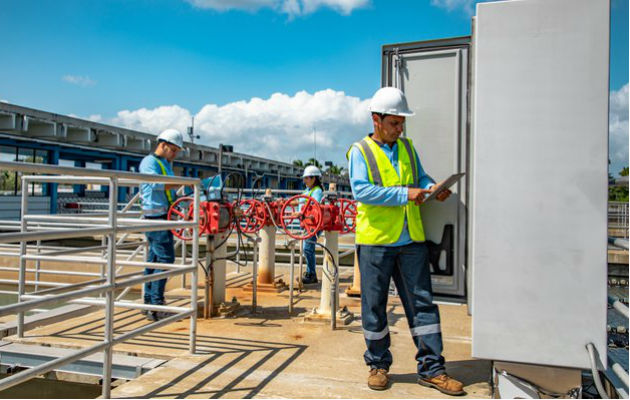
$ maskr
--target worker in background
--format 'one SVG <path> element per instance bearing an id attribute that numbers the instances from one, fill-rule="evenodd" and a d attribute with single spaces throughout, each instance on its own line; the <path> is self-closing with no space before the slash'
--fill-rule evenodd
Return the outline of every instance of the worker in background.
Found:
<path id="1" fill-rule="evenodd" d="M 158 135 L 158 145 L 153 153 L 144 157 L 139 166 L 139 173 L 174 176 L 171 164 L 183 146 L 183 135 L 175 129 L 167 129 Z M 175 191 L 179 185 L 171 185 L 159 183 L 143 183 L 140 187 L 143 215 L 144 219 L 159 220 L 166 220 L 169 208 L 175 199 Z M 146 261 L 156 263 L 174 263 L 175 257 L 173 233 L 169 230 L 161 231 L 145 232 L 149 245 L 149 249 Z M 167 278 L 155 281 L 144 283 L 144 303 L 154 305 L 164 305 L 164 292 Z M 156 321 L 164 318 L 170 314 L 162 312 L 150 311 L 144 312 L 149 320 Z M 162 270 L 147 268 L 143 274 L 147 275 L 163 272 Z"/>
<path id="2" fill-rule="evenodd" d="M 367 348 L 363 358 L 370 369 L 367 385 L 374 390 L 386 390 L 389 385 L 388 371 L 392 363 L 392 358 L 386 309 L 390 282 L 392 277 L 399 294 L 417 351 L 416 355 L 418 383 L 451 395 L 465 395 L 462 384 L 445 373 L 439 311 L 433 300 L 428 255 L 419 206 L 425 197 L 433 191 L 435 183 L 424 171 L 411 140 L 401 137 L 406 117 L 414 114 L 408 107 L 404 94 L 396 88 L 386 87 L 377 90 L 370 103 L 374 132 L 351 146 L 348 152 L 350 181 L 354 197 L 358 202 L 356 225 L 356 241 L 361 279 L 361 311 L 363 332 Z M 451 193 L 445 189 L 437 197 L 443 202 Z"/>
<path id="3" fill-rule="evenodd" d="M 306 188 L 303 194 L 312 198 L 317 202 L 321 202 L 323 194 L 323 187 L 320 179 L 322 175 L 321 171 L 317 166 L 309 165 L 304 169 L 303 176 L 303 181 L 306 187 Z M 306 264 L 307 268 L 302 277 L 302 284 L 310 284 L 317 283 L 318 281 L 316 273 L 316 263 L 315 248 L 318 234 L 313 236 L 303 241 L 303 250 L 306 260 Z"/>

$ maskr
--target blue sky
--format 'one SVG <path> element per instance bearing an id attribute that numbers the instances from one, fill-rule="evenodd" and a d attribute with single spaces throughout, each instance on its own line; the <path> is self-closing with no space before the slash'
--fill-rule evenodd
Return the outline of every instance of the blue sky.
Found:
<path id="1" fill-rule="evenodd" d="M 324 104 L 336 101 L 343 105 L 360 105 L 380 84 L 380 45 L 391 43 L 468 35 L 474 2 L 469 0 L 115 0 L 104 1 L 62 0 L 57 1 L 3 0 L 0 16 L 0 35 L 3 39 L 3 56 L 0 62 L 0 98 L 12 103 L 64 114 L 72 114 L 149 131 L 161 129 L 160 123 L 185 125 L 184 120 L 205 110 L 205 114 L 218 118 L 209 105 L 223 111 L 248 110 L 249 115 L 258 113 L 252 103 L 253 98 L 265 99 L 261 106 L 299 103 L 295 94 L 304 91 L 309 95 L 300 104 Z M 628 84 L 628 0 L 611 0 L 611 91 L 618 91 Z M 311 130 L 325 129 L 327 113 L 323 112 L 323 120 L 286 121 L 308 127 L 301 135 L 305 137 Z M 301 152 L 294 153 L 277 155 L 284 160 Z M 273 93 L 289 96 L 271 101 Z M 220 135 L 209 135 L 207 140 L 222 140 Z M 324 148 L 333 138 L 322 138 Z M 359 118 L 349 127 L 366 122 Z M 625 121 L 627 147 L 627 115 Z"/>

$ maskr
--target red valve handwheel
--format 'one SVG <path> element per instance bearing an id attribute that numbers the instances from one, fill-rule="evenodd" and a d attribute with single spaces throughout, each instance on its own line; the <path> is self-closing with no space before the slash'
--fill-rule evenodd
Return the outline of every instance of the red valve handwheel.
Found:
<path id="1" fill-rule="evenodd" d="M 280 214 L 280 222 L 282 227 L 289 236 L 298 240 L 304 240 L 314 236 L 321 228 L 323 221 L 322 210 L 320 204 L 310 196 L 302 195 L 297 195 L 288 199 L 283 205 Z"/>
<path id="2" fill-rule="evenodd" d="M 341 234 L 354 233 L 356 228 L 356 224 L 357 208 L 356 201 L 348 199 L 338 199 L 340 212 L 339 215 L 341 219 L 342 227 Z"/>
<path id="3" fill-rule="evenodd" d="M 241 229 L 245 233 L 249 233 L 249 234 L 258 232 L 267 222 L 267 213 L 264 204 L 257 200 L 251 199 L 243 200 L 237 205 L 241 211 L 241 215 L 238 219 Z"/>
<path id="4" fill-rule="evenodd" d="M 168 221 L 194 221 L 194 199 L 190 197 L 183 197 L 174 202 L 169 209 L 167 216 Z M 208 220 L 205 201 L 200 203 L 199 226 L 199 236 L 205 233 Z M 187 241 L 192 240 L 193 228 L 177 228 L 170 231 L 178 238 Z"/>

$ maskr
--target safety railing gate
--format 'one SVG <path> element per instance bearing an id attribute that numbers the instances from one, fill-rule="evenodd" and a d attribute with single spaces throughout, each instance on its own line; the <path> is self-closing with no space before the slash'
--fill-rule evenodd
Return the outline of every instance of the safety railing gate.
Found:
<path id="1" fill-rule="evenodd" d="M 137 336 L 183 319 L 190 317 L 189 352 L 196 353 L 197 287 L 198 278 L 197 271 L 199 248 L 198 236 L 199 222 L 199 179 L 179 177 L 142 174 L 110 170 L 93 170 L 77 168 L 9 162 L 0 162 L 0 169 L 21 172 L 22 187 L 20 231 L 0 234 L 0 244 L 10 244 L 19 243 L 19 260 L 18 297 L 16 303 L 0 307 L 0 317 L 17 314 L 17 337 L 22 338 L 25 334 L 24 316 L 27 311 L 55 303 L 65 302 L 100 306 L 105 308 L 104 335 L 102 342 L 32 368 L 19 372 L 0 380 L 0 391 L 98 352 L 103 352 L 102 397 L 110 398 L 113 347 Z M 144 183 L 153 183 L 173 185 L 188 185 L 194 187 L 194 221 L 171 221 L 142 219 L 138 213 L 130 213 L 126 207 L 119 211 L 117 200 L 119 187 L 134 187 Z M 109 207 L 106 213 L 47 215 L 28 214 L 28 185 L 34 182 L 60 184 L 99 184 L 108 186 Z M 117 258 L 117 251 L 130 245 L 122 243 L 129 234 L 169 230 L 176 228 L 186 228 L 192 231 L 192 251 L 190 263 L 169 264 L 134 261 L 133 257 Z M 187 308 L 161 305 L 149 305 L 121 300 L 121 291 L 125 292 L 135 285 L 179 275 L 190 274 L 190 304 Z M 37 285 L 33 291 L 27 293 L 27 265 L 28 261 L 37 263 L 51 262 L 77 263 L 103 266 L 100 277 L 77 284 L 60 285 L 41 290 Z M 171 313 L 168 317 L 116 336 L 114 328 L 114 307 Z M 29 252 L 29 246 L 34 247 L 43 241 L 69 239 L 82 237 L 102 237 L 104 247 L 100 256 L 77 255 L 95 247 L 84 247 L 67 250 L 41 252 L 38 245 L 37 252 Z M 164 272 L 144 275 L 144 268 L 160 269 Z M 130 273 L 119 273 L 123 266 L 137 270 Z"/>

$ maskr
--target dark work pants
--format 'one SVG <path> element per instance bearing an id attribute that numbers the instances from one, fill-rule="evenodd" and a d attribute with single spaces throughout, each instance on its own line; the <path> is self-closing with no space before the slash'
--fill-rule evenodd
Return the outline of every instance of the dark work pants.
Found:
<path id="1" fill-rule="evenodd" d="M 438 308 L 433 302 L 427 247 L 424 243 L 412 243 L 407 245 L 394 247 L 384 246 L 358 245 L 357 248 L 361 278 L 361 297 L 362 323 L 367 349 L 364 355 L 365 363 L 372 368 L 388 369 L 392 363 L 392 355 L 390 351 L 390 337 L 386 312 L 389 286 L 392 277 L 397 288 L 417 351 L 416 358 L 418 363 L 417 372 L 422 377 L 432 377 L 444 373 L 444 359 L 441 354 L 443 349 Z"/>
<path id="2" fill-rule="evenodd" d="M 146 236 L 149 244 L 149 248 L 146 262 L 161 263 L 173 263 L 175 259 L 173 235 L 171 231 L 156 231 L 152 232 L 147 232 Z M 144 287 L 144 303 L 149 304 L 160 305 L 164 304 L 164 292 L 167 278 L 154 281 L 145 282 Z M 163 270 L 157 269 L 145 268 L 144 275 L 163 272 Z"/>

